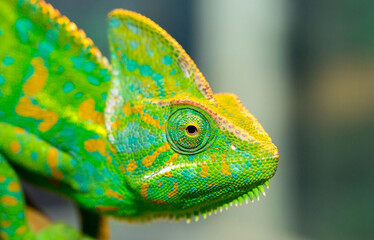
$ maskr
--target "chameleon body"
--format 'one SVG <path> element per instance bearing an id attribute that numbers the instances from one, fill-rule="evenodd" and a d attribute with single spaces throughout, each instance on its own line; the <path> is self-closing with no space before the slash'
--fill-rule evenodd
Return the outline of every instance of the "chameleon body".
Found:
<path id="1" fill-rule="evenodd" d="M 38 232 L 33 231 L 26 220 L 24 195 L 20 183 L 20 178 L 39 186 L 66 196 L 79 205 L 83 213 L 83 221 L 89 216 L 98 223 L 101 215 L 125 218 L 131 221 L 140 221 L 167 217 L 175 219 L 205 216 L 213 210 L 256 197 L 262 192 L 278 167 L 278 152 L 268 135 L 256 119 L 233 94 L 213 94 L 206 80 L 180 45 L 154 22 L 138 14 L 124 10 L 115 10 L 109 14 L 109 39 L 111 54 L 111 65 L 100 53 L 89 38 L 64 16 L 43 1 L 31 0 L 0 0 L 0 239 L 48 239 L 53 235 L 55 239 L 86 239 L 80 232 L 61 224 L 52 224 Z M 98 237 L 94 228 L 83 231 L 93 237 Z"/>

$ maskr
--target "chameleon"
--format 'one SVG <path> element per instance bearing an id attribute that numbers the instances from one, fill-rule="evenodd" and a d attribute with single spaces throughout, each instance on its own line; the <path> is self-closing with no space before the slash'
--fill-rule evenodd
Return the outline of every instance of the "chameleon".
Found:
<path id="1" fill-rule="evenodd" d="M 176 41 L 158 25 L 146 17 L 131 11 L 120 9 L 113 10 L 108 16 L 108 36 L 110 48 L 110 63 L 100 52 L 82 30 L 50 5 L 41 0 L 0 0 L 0 239 L 29 239 L 34 240 L 57 239 L 105 239 L 104 228 L 106 216 L 133 221 L 146 221 L 162 218 L 196 220 L 201 216 L 205 218 L 214 211 L 259 197 L 277 170 L 279 157 L 277 148 L 256 118 L 245 108 L 236 95 L 228 93 L 213 93 L 208 83 L 193 61 Z M 81 213 L 82 230 L 78 230 L 63 223 L 51 223 L 39 231 L 34 230 L 28 217 L 26 198 L 19 179 L 69 198 L 77 204 Z"/>

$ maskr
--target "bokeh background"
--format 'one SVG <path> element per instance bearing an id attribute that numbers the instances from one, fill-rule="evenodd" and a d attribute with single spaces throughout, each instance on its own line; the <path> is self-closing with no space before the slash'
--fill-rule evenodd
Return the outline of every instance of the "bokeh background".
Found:
<path id="1" fill-rule="evenodd" d="M 155 222 L 146 225 L 112 221 L 112 239 L 161 239 L 165 240 L 188 239 L 258 239 L 262 240 L 331 239 L 374 239 L 374 25 L 374 1 L 325 0 L 185 0 L 49 0 L 53 5 L 85 31 L 107 57 L 108 53 L 106 15 L 114 8 L 123 8 L 136 11 L 152 19 L 167 31 L 182 45 L 195 61 L 215 92 L 231 92 L 237 94 L 244 104 L 260 121 L 279 148 L 280 156 L 279 170 L 271 182 L 266 196 L 252 204 L 231 208 L 224 212 L 190 224 L 183 223 Z M 28 187 L 37 203 L 45 209 L 52 219 L 66 221 L 78 226 L 78 218 L 72 203 L 59 197 Z"/>

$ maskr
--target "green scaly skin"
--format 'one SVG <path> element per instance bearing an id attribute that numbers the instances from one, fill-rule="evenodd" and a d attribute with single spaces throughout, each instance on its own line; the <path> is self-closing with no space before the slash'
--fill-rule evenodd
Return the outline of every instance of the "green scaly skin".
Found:
<path id="1" fill-rule="evenodd" d="M 262 192 L 278 167 L 278 153 L 269 136 L 258 122 L 233 94 L 213 94 L 207 82 L 190 58 L 174 39 L 149 19 L 130 11 L 114 10 L 109 16 L 109 38 L 111 53 L 111 65 L 76 26 L 43 1 L 19 0 L 0 0 L 0 239 L 49 239 L 50 235 L 57 239 L 88 239 L 76 230 L 61 224 L 53 224 L 36 233 L 31 230 L 25 218 L 25 200 L 19 181 L 19 177 L 36 185 L 59 193 L 71 199 L 83 209 L 83 222 L 87 221 L 88 216 L 98 221 L 103 214 L 134 221 L 141 221 L 166 217 L 178 219 L 205 216 L 213 210 L 256 197 Z M 92 237 L 98 237 L 100 230 L 87 228 L 83 231 Z"/>

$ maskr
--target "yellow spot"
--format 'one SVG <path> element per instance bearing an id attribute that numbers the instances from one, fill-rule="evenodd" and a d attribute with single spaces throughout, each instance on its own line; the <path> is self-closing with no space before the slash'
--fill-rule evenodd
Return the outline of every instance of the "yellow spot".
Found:
<path id="1" fill-rule="evenodd" d="M 82 119 L 86 120 L 90 120 L 98 124 L 104 124 L 104 117 L 103 113 L 100 112 L 95 110 L 95 101 L 93 98 L 89 98 L 80 104 L 79 109 L 79 114 Z"/>
<path id="2" fill-rule="evenodd" d="M 63 174 L 58 168 L 58 153 L 57 149 L 53 148 L 51 148 L 48 150 L 47 157 L 47 163 L 52 172 L 52 176 L 56 178 L 57 179 L 63 179 Z"/>
<path id="3" fill-rule="evenodd" d="M 1 221 L 0 225 L 4 228 L 9 228 L 7 227 L 11 226 L 11 222 L 9 221 L 4 220 L 2 221 Z"/>
<path id="4" fill-rule="evenodd" d="M 12 192 L 15 192 L 20 191 L 20 184 L 16 181 L 12 182 L 8 185 L 8 190 Z"/>
<path id="5" fill-rule="evenodd" d="M 207 177 L 209 175 L 208 170 L 208 166 L 205 164 L 203 163 L 199 166 L 201 166 L 201 170 L 200 175 L 201 173 L 201 178 Z"/>
<path id="6" fill-rule="evenodd" d="M 24 129 L 19 127 L 15 127 L 14 129 L 16 133 L 21 134 L 22 134 L 26 131 Z"/>
<path id="7" fill-rule="evenodd" d="M 51 129 L 57 122 L 59 118 L 56 112 L 49 110 L 42 109 L 42 108 L 36 105 L 33 105 L 29 98 L 27 97 L 21 97 L 16 108 L 16 113 L 20 116 L 26 117 L 30 117 L 39 120 L 44 120 L 38 125 L 38 129 L 42 132 L 45 132 Z"/>
<path id="8" fill-rule="evenodd" d="M 41 57 L 37 57 L 32 59 L 31 64 L 34 68 L 34 72 L 32 76 L 27 80 L 23 86 L 23 91 L 25 95 L 32 96 L 38 93 L 42 90 L 46 83 L 48 75 L 48 70 L 44 65 L 43 59 Z"/>
<path id="9" fill-rule="evenodd" d="M 166 172 L 163 174 L 166 178 L 167 177 L 172 178 L 172 175 L 170 171 Z"/>
<path id="10" fill-rule="evenodd" d="M 16 234 L 20 235 L 25 233 L 27 230 L 26 226 L 22 226 L 20 227 L 16 230 Z"/>
<path id="11" fill-rule="evenodd" d="M 132 172 L 135 171 L 136 167 L 137 169 L 137 164 L 135 160 L 131 160 L 127 165 L 127 170 L 128 172 Z"/>
<path id="12" fill-rule="evenodd" d="M 0 183 L 3 183 L 5 181 L 6 177 L 1 175 L 0 176 Z"/>
<path id="13" fill-rule="evenodd" d="M 213 162 L 216 162 L 216 156 L 213 154 L 210 155 L 210 156 Z"/>
<path id="14" fill-rule="evenodd" d="M 141 196 L 145 199 L 148 199 L 148 195 L 147 191 L 149 187 L 149 184 L 147 183 L 143 183 L 141 187 L 141 191 L 140 192 Z"/>
<path id="15" fill-rule="evenodd" d="M 0 239 L 9 239 L 9 236 L 4 232 L 0 231 Z"/>
<path id="16" fill-rule="evenodd" d="M 178 182 L 174 182 L 173 185 L 173 189 L 167 194 L 169 198 L 171 198 L 177 195 L 178 193 L 178 191 L 179 187 Z"/>
<path id="17" fill-rule="evenodd" d="M 230 173 L 229 167 L 226 161 L 222 161 L 224 162 L 221 162 L 221 168 L 222 166 L 221 170 L 221 174 L 223 175 L 226 175 L 231 176 L 231 171 Z"/>
<path id="18" fill-rule="evenodd" d="M 157 150 L 150 155 L 149 155 L 144 158 L 143 157 L 142 164 L 146 167 L 148 167 L 152 165 L 152 164 L 159 155 L 161 153 L 166 151 L 170 149 L 170 145 L 171 144 L 167 143 L 165 144 L 157 149 L 155 149 Z"/>
<path id="19" fill-rule="evenodd" d="M 171 163 L 175 163 L 174 162 L 177 158 L 179 154 L 178 153 L 174 153 L 166 163 L 168 165 L 173 164 Z"/>
<path id="20" fill-rule="evenodd" d="M 106 192 L 105 192 L 108 197 L 116 198 L 117 199 L 121 200 L 125 197 L 119 193 L 114 191 L 110 189 L 107 189 Z"/>
<path id="21" fill-rule="evenodd" d="M 21 151 L 21 145 L 16 141 L 12 141 L 10 144 L 10 149 L 12 153 L 17 154 Z"/>
<path id="22" fill-rule="evenodd" d="M 2 198 L 1 196 L 1 201 L 3 205 L 10 206 L 15 206 L 18 202 L 16 198 L 12 196 L 3 196 Z"/>
<path id="23" fill-rule="evenodd" d="M 97 151 L 98 152 L 105 157 L 106 153 L 105 149 L 106 141 L 102 139 L 90 139 L 84 142 L 84 148 L 89 152 L 93 152 Z"/>
<path id="24" fill-rule="evenodd" d="M 117 211 L 119 207 L 115 206 L 107 206 L 99 205 L 95 207 L 95 209 L 101 212 L 108 212 Z"/>

